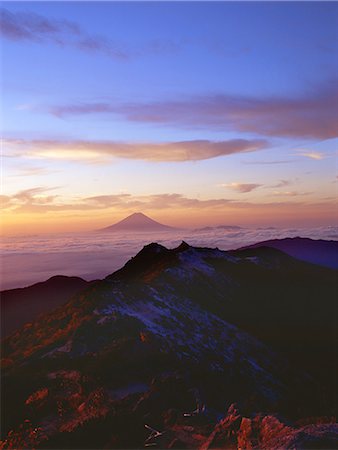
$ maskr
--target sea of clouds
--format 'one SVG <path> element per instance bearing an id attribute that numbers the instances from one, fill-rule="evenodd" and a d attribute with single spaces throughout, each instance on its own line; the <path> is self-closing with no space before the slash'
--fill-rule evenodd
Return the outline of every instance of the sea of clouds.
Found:
<path id="1" fill-rule="evenodd" d="M 243 246 L 270 239 L 299 236 L 320 239 L 338 240 L 338 227 L 298 228 L 278 228 L 270 227 L 252 228 L 225 226 L 221 227 L 192 230 L 180 230 L 155 234 L 151 233 L 71 233 L 63 234 L 4 237 L 1 242 L 0 277 L 0 290 L 22 287 L 45 280 L 55 275 L 79 276 L 87 280 L 100 279 L 120 268 L 145 245 L 151 242 L 157 242 L 169 248 L 175 248 L 183 240 L 194 246 L 217 247 L 222 250 L 236 249 Z"/>

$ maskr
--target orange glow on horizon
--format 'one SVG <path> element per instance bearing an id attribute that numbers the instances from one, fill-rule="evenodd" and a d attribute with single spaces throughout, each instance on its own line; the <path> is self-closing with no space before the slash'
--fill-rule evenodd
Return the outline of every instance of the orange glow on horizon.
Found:
<path id="1" fill-rule="evenodd" d="M 171 226 L 191 229 L 200 227 L 224 225 L 253 226 L 318 226 L 333 225 L 336 219 L 335 214 L 335 205 L 331 202 L 312 204 L 296 204 L 286 203 L 266 204 L 230 205 L 220 208 L 193 208 L 185 209 L 181 208 L 160 210 L 143 209 L 142 212 L 158 222 Z M 1 224 L 2 235 L 79 232 L 91 231 L 108 226 L 121 220 L 133 213 L 140 211 L 135 209 L 123 210 L 106 209 L 102 210 L 73 212 L 65 211 L 38 213 L 23 213 L 7 211 L 2 215 Z"/>

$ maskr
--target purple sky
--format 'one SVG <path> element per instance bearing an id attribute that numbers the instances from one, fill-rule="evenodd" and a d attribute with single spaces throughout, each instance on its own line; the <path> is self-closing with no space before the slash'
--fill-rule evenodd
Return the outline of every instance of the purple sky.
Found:
<path id="1" fill-rule="evenodd" d="M 337 193 L 338 74 L 338 4 L 334 2 L 147 2 L 2 2 L 1 22 L 3 138 L 3 231 L 7 234 L 48 231 L 87 230 L 110 224 L 133 212 L 140 210 L 163 222 L 173 225 L 199 226 L 219 223 L 333 225 L 336 221 L 334 201 Z"/>

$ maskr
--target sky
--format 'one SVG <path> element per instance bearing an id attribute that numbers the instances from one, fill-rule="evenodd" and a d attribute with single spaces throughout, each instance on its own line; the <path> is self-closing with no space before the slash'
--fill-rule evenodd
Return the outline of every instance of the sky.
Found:
<path id="1" fill-rule="evenodd" d="M 2 221 L 2 232 L 7 235 L 91 230 L 109 225 L 139 210 L 167 225 L 187 227 L 227 224 L 258 226 L 333 226 L 337 224 L 338 88 L 338 4 L 333 2 L 25 2 L 1 2 L 1 47 Z"/>

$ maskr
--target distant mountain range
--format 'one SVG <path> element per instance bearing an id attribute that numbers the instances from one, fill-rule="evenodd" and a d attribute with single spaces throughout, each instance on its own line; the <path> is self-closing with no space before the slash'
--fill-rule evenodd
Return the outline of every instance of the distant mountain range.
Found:
<path id="1" fill-rule="evenodd" d="M 308 238 L 294 237 L 296 238 L 291 238 L 277 239 L 260 242 L 243 248 L 249 248 L 268 247 L 280 250 L 298 259 L 319 265 L 335 269 L 338 269 L 338 241 L 316 240 Z"/>
<path id="2" fill-rule="evenodd" d="M 216 249 L 191 247 L 183 241 L 180 246 L 171 250 L 154 242 L 146 246 L 120 270 L 74 294 L 68 302 L 17 331 L 2 342 L 2 403 L 6 413 L 1 417 L 2 448 L 107 448 L 112 449 L 153 447 L 158 448 L 224 449 L 239 448 L 265 449 L 280 448 L 338 448 L 338 427 L 333 422 L 337 404 L 335 399 L 337 356 L 335 336 L 337 271 L 298 260 L 277 249 L 266 247 L 243 249 L 227 252 Z"/>
<path id="3" fill-rule="evenodd" d="M 104 228 L 97 231 L 104 232 L 155 232 L 170 231 L 175 230 L 175 228 L 162 224 L 148 217 L 142 213 L 134 213 L 117 223 Z"/>

